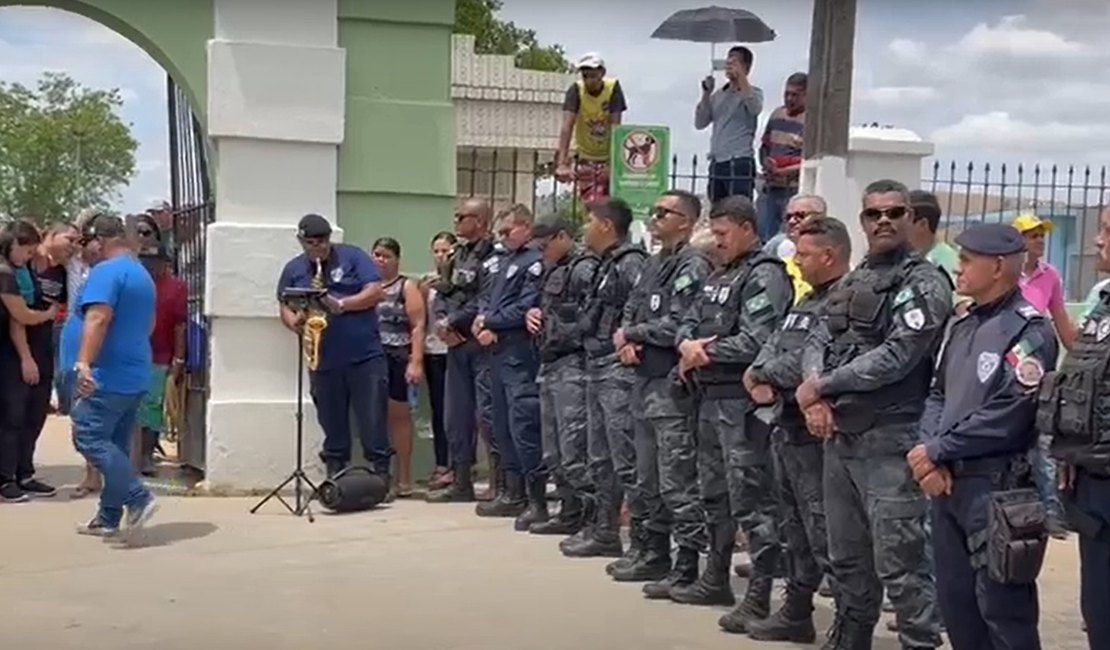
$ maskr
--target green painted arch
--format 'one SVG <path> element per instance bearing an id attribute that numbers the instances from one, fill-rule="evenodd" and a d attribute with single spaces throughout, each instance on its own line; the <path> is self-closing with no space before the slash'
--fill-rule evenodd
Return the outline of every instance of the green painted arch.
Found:
<path id="1" fill-rule="evenodd" d="M 194 0 L 171 2 L 156 0 L 0 0 L 0 7 L 15 6 L 41 7 L 59 9 L 86 17 L 111 29 L 139 47 L 163 67 L 190 99 L 191 107 L 202 124 L 206 124 L 207 98 L 207 42 L 214 36 L 214 12 L 212 0 Z"/>

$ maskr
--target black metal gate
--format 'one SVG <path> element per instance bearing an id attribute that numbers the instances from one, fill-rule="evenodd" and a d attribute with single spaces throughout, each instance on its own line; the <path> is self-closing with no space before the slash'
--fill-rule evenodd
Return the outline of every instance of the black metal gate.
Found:
<path id="1" fill-rule="evenodd" d="M 209 383 L 208 322 L 204 307 L 206 263 L 206 226 L 214 220 L 215 209 L 211 188 L 205 135 L 190 105 L 186 94 L 167 74 L 167 91 L 169 130 L 169 148 L 173 217 L 172 247 L 175 252 L 175 272 L 188 286 L 187 382 L 184 407 L 184 429 L 178 435 L 178 451 L 180 462 L 203 472 L 205 465 L 205 439 L 206 407 Z"/>

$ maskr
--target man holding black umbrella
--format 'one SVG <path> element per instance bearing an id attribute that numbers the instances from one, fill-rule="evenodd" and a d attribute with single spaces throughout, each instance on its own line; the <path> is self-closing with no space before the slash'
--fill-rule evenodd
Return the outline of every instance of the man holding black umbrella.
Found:
<path id="1" fill-rule="evenodd" d="M 710 147 L 710 174 L 709 197 L 713 202 L 738 193 L 752 199 L 756 170 L 753 143 L 756 133 L 758 118 L 763 108 L 763 91 L 750 83 L 749 77 L 755 56 L 750 49 L 742 46 L 735 46 L 729 50 L 725 65 L 726 84 L 714 92 L 715 80 L 711 74 L 702 81 L 702 96 L 695 110 L 695 128 L 703 130 L 712 124 Z"/>

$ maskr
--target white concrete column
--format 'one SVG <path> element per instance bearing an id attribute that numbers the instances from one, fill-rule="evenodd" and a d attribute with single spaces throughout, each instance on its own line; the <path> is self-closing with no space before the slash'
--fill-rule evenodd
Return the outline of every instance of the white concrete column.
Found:
<path id="1" fill-rule="evenodd" d="M 866 239 L 859 223 L 862 193 L 869 183 L 882 179 L 891 179 L 902 183 L 912 190 L 920 187 L 922 176 L 922 160 L 934 153 L 934 144 L 924 141 L 910 130 L 872 127 L 852 127 L 850 134 L 848 158 L 830 157 L 806 162 L 803 167 L 800 192 L 818 194 L 826 199 L 830 215 L 843 221 L 851 233 L 853 250 L 852 261 L 853 267 L 867 251 Z"/>
<path id="2" fill-rule="evenodd" d="M 208 43 L 208 134 L 215 148 L 216 222 L 208 227 L 205 307 L 210 320 L 211 367 L 207 422 L 206 474 L 211 487 L 244 489 L 269 487 L 281 479 L 293 468 L 297 351 L 296 338 L 282 327 L 277 317 L 276 282 L 285 262 L 300 251 L 295 239 L 295 223 L 307 212 L 317 212 L 336 222 L 337 150 L 344 134 L 345 54 L 338 44 L 337 0 L 215 0 L 215 38 Z M 314 463 L 321 436 L 310 401 L 306 400 L 306 457 Z"/>

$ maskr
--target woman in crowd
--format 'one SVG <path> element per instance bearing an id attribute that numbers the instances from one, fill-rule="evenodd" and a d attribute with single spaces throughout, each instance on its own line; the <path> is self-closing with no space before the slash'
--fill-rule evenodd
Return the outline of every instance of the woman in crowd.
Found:
<path id="1" fill-rule="evenodd" d="M 1071 348 L 1077 336 L 1077 331 L 1066 310 L 1062 279 L 1057 269 L 1044 260 L 1047 234 L 1052 231 L 1052 224 L 1031 214 L 1017 216 L 1012 225 L 1024 236 L 1027 252 L 1020 285 L 1023 297 L 1040 312 L 1050 317 L 1062 345 L 1067 349 Z M 1050 437 L 1042 435 L 1030 454 L 1030 461 L 1033 466 L 1037 487 L 1049 515 L 1048 524 L 1049 534 L 1061 540 L 1067 536 L 1062 505 L 1058 495 L 1055 466 L 1048 456 Z"/>
<path id="2" fill-rule="evenodd" d="M 427 308 L 424 367 L 431 410 L 435 464 L 435 468 L 428 480 L 428 490 L 440 490 L 452 485 L 453 476 L 449 469 L 448 446 L 445 430 L 445 411 L 444 404 L 447 344 L 435 333 L 434 321 L 435 305 L 437 297 L 434 285 L 446 269 L 457 239 L 453 233 L 443 231 L 434 236 L 431 243 L 431 250 L 435 272 L 426 275 L 421 282 Z"/>
<path id="3" fill-rule="evenodd" d="M 22 502 L 33 496 L 53 496 L 55 488 L 35 479 L 33 461 L 36 444 L 48 413 L 54 366 L 53 325 L 58 306 L 46 299 L 31 264 L 42 243 L 42 237 L 37 227 L 29 221 L 15 221 L 5 225 L 0 235 L 0 373 L 0 472 L 0 499 L 7 502 Z"/>
<path id="4" fill-rule="evenodd" d="M 404 498 L 412 495 L 412 477 L 413 425 L 409 394 L 422 379 L 423 374 L 426 313 L 423 297 L 418 286 L 399 273 L 401 246 L 394 238 L 384 237 L 373 243 L 372 256 L 379 269 L 384 297 L 377 307 L 382 344 L 386 354 L 389 373 L 389 398 L 388 423 L 392 449 L 397 457 L 397 477 L 396 496 Z"/>
<path id="5" fill-rule="evenodd" d="M 66 266 L 68 295 L 66 304 L 67 318 L 74 313 L 77 303 L 86 281 L 90 268 L 86 250 L 79 245 Z M 99 492 L 102 486 L 102 479 L 91 463 L 86 462 L 85 475 L 73 494 L 73 498 L 81 498 Z M 72 400 L 72 386 L 60 381 L 56 387 L 58 394 L 59 412 L 64 415 L 68 415 Z M 74 226 L 79 234 L 87 223 L 97 216 L 95 212 L 85 211 L 78 218 Z M 68 358 L 59 345 L 58 359 Z M 69 356 L 75 357 L 77 352 L 73 351 Z"/>

